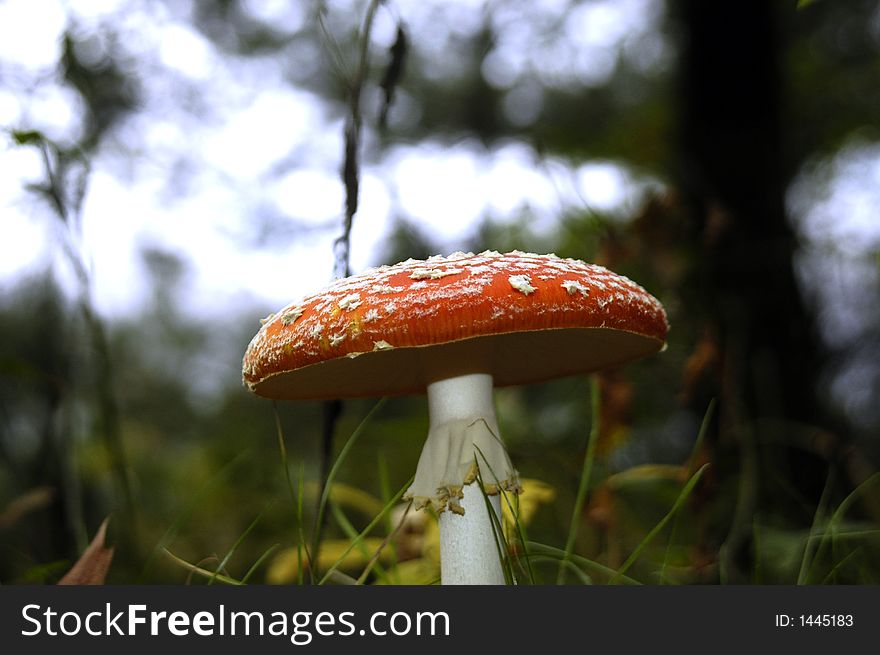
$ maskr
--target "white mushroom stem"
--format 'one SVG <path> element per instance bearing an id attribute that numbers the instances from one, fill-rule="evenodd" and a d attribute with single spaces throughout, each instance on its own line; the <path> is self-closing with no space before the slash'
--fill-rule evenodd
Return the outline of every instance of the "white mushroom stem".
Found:
<path id="1" fill-rule="evenodd" d="M 501 526 L 500 498 L 498 494 L 503 489 L 518 490 L 517 475 L 511 464 L 500 438 L 492 397 L 493 381 L 489 374 L 467 374 L 434 382 L 427 387 L 430 423 L 428 436 L 419 461 L 415 479 L 407 495 L 413 499 L 417 508 L 430 505 L 440 512 L 441 564 L 442 584 L 504 584 L 495 529 L 480 488 L 476 482 L 477 466 L 498 520 L 496 525 Z"/>
<path id="2" fill-rule="evenodd" d="M 477 484 L 470 484 L 463 488 L 464 497 L 460 501 L 465 514 L 458 514 L 448 511 L 441 514 L 439 519 L 440 533 L 441 585 L 500 585 L 505 583 L 495 534 L 482 492 Z M 500 495 L 487 496 L 501 526 Z"/>

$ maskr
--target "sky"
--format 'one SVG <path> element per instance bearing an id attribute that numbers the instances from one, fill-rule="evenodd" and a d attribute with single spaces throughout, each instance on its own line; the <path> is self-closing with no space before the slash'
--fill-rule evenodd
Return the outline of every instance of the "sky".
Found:
<path id="1" fill-rule="evenodd" d="M 82 131 L 83 106 L 78 94 L 54 74 L 62 33 L 72 23 L 87 44 L 81 56 L 100 57 L 106 39 L 101 26 L 111 20 L 127 53 L 140 67 L 144 86 L 140 108 L 113 132 L 92 161 L 80 226 L 72 240 L 90 268 L 94 305 L 107 317 L 139 312 L 147 291 L 139 250 L 147 246 L 179 255 L 188 265 L 185 306 L 199 313 L 224 306 L 221 301 L 248 298 L 277 307 L 326 283 L 332 276 L 332 242 L 340 232 L 344 193 L 338 174 L 342 150 L 343 121 L 316 95 L 288 84 L 277 61 L 223 54 L 184 20 L 186 2 L 172 4 L 176 15 L 163 2 L 118 1 L 10 0 L 0 5 L 0 59 L 16 81 L 0 89 L 0 126 L 36 128 L 58 143 L 74 143 Z M 475 142 L 464 141 L 451 145 L 432 142 L 394 145 L 380 158 L 364 162 L 360 204 L 352 234 L 352 270 L 380 263 L 381 247 L 397 215 L 414 220 L 447 253 L 462 247 L 486 214 L 504 221 L 528 210 L 536 228 L 550 230 L 567 208 L 584 206 L 625 215 L 636 210 L 646 191 L 659 185 L 611 161 L 570 162 L 539 157 L 528 145 L 511 141 L 490 150 Z M 534 69 L 557 83 L 601 84 L 613 73 L 607 62 L 629 47 L 632 34 L 649 34 L 658 16 L 658 2 L 630 0 L 620 3 L 601 2 L 568 16 L 565 30 L 578 38 L 564 52 L 551 43 L 527 56 L 525 46 L 541 26 L 528 12 L 547 21 L 558 3 L 548 1 L 539 10 L 515 3 L 494 15 L 496 22 L 526 26 L 507 30 L 483 73 L 501 87 L 513 87 L 516 75 Z M 44 176 L 38 151 L 14 146 L 7 132 L 0 141 L 0 201 L 5 217 L 0 243 L 0 290 L 54 260 L 64 283 L 75 288 L 57 254 L 58 225 L 26 189 Z M 392 41 L 397 14 L 406 21 L 429 57 L 442 51 L 451 35 L 433 27 L 439 7 L 454 14 L 450 30 L 476 30 L 483 2 L 461 0 L 453 3 L 403 1 L 377 16 L 372 42 L 377 52 L 385 52 Z M 298 3 L 250 0 L 244 7 L 257 19 L 295 32 L 309 17 Z M 297 240 L 282 239 L 274 247 L 254 235 L 254 215 L 282 215 L 301 228 Z M 542 98 L 517 91 L 508 103 L 511 112 L 525 121 Z M 182 88 L 198 95 L 199 111 L 167 100 Z M 328 2 L 328 24 L 352 13 L 352 2 Z M 276 173 L 293 150 L 306 164 Z M 194 162 L 181 181 L 179 166 L 184 157 Z M 660 65 L 663 48 L 646 38 Z M 407 120 L 405 96 L 399 120 Z M 372 150 L 368 131 L 363 150 Z M 443 63 L 433 74 L 448 74 Z"/>

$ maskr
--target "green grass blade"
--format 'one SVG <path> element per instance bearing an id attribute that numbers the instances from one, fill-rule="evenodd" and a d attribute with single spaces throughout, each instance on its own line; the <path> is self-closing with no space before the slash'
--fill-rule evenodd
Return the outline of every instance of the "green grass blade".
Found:
<path id="1" fill-rule="evenodd" d="M 216 487 L 239 465 L 244 461 L 250 450 L 241 452 L 224 465 L 217 473 L 212 476 L 198 492 L 192 496 L 191 500 L 177 516 L 147 557 L 139 576 L 141 580 L 145 577 L 147 571 L 154 560 L 156 555 L 164 552 L 174 539 L 181 528 L 198 507 L 210 494 L 214 493 Z"/>
<path id="2" fill-rule="evenodd" d="M 521 549 L 511 549 L 508 542 L 508 556 L 511 557 L 511 553 L 515 553 L 515 558 L 516 562 L 525 575 L 530 585 L 535 585 L 535 578 L 530 556 L 528 549 L 524 546 L 528 541 L 527 530 L 520 520 L 519 505 L 519 495 L 514 495 L 515 503 L 511 503 L 509 495 L 503 488 L 500 492 L 502 500 L 508 507 L 511 513 L 514 529 L 516 533 L 517 542 L 521 545 Z M 525 561 L 524 567 L 521 560 Z"/>
<path id="3" fill-rule="evenodd" d="M 384 450 L 380 450 L 377 455 L 377 465 L 380 495 L 380 500 L 384 503 L 388 501 L 392 495 L 391 485 L 388 465 L 386 456 Z M 394 580 L 389 580 L 389 584 L 399 583 L 399 575 L 397 571 L 397 564 L 399 560 L 397 545 L 396 541 L 391 541 L 388 545 L 392 553 L 392 562 L 389 575 L 394 577 Z M 396 533 L 404 523 L 402 519 L 397 526 L 393 525 L 393 518 L 389 513 L 387 521 L 387 529 L 391 532 Z M 408 507 L 404 516 L 409 510 Z"/>
<path id="4" fill-rule="evenodd" d="M 297 485 L 296 510 L 298 539 L 297 546 L 297 559 L 298 565 L 297 576 L 298 584 L 302 586 L 304 581 L 303 550 L 308 560 L 311 568 L 311 560 L 306 543 L 303 516 L 304 481 L 305 475 L 304 464 L 301 460 L 299 475 Z M 310 576 L 310 580 L 315 579 Z"/>
<path id="5" fill-rule="evenodd" d="M 834 579 L 839 570 L 852 559 L 853 559 L 858 555 L 862 555 L 863 551 L 862 547 L 858 547 L 848 554 L 835 564 L 823 580 L 821 584 L 823 585 L 830 584 Z"/>
<path id="6" fill-rule="evenodd" d="M 358 541 L 358 532 L 338 504 L 331 501 L 329 505 L 331 513 L 347 538 Z M 359 540 L 358 543 L 358 548 L 363 556 L 369 561 L 371 560 L 373 555 L 367 547 L 363 540 Z M 384 568 L 376 564 L 376 566 L 380 578 L 385 579 L 385 574 Z"/>
<path id="7" fill-rule="evenodd" d="M 256 526 L 271 505 L 271 503 L 265 507 L 239 537 L 223 558 L 219 563 L 215 570 L 215 576 L 208 580 L 208 585 L 212 585 L 218 573 L 224 569 L 238 548 L 243 542 L 244 540 Z"/>
<path id="8" fill-rule="evenodd" d="M 517 531 L 519 541 L 523 546 L 523 557 L 526 563 L 526 572 L 530 584 L 534 584 L 534 575 L 529 558 L 529 555 L 525 546 L 527 539 L 524 528 L 519 521 L 518 500 L 518 494 L 516 497 L 517 500 L 516 507 L 511 503 L 509 495 L 505 489 L 498 485 L 499 490 L 502 500 L 508 507 L 512 515 L 515 528 Z M 499 476 L 495 473 L 486 457 L 482 451 L 477 445 L 473 446 L 491 474 L 496 481 L 500 480 Z M 506 552 L 511 553 L 508 542 Z M 488 429 L 493 432 L 487 423 L 483 421 Z M 499 437 L 493 433 L 493 436 Z"/>
<path id="9" fill-rule="evenodd" d="M 566 561 L 560 558 L 548 556 L 533 555 L 532 559 L 535 563 L 548 562 L 556 564 L 564 564 L 569 571 L 584 585 L 593 585 L 594 583 L 591 577 L 580 568 L 573 561 Z"/>
<path id="10" fill-rule="evenodd" d="M 231 577 L 219 574 L 214 571 L 207 570 L 191 563 L 175 555 L 169 550 L 163 547 L 162 552 L 170 559 L 177 564 L 193 573 L 206 578 L 215 579 L 226 584 L 238 586 L 242 585 L 242 582 Z"/>
<path id="11" fill-rule="evenodd" d="M 389 501 L 383 508 L 381 512 L 358 534 L 357 538 L 353 541 L 319 581 L 319 584 L 324 584 L 332 575 L 351 550 L 356 546 L 359 541 L 366 537 L 394 506 L 404 494 L 412 482 L 412 476 L 404 485 Z"/>
<path id="12" fill-rule="evenodd" d="M 821 530 L 820 526 L 825 521 L 831 490 L 833 486 L 834 477 L 834 469 L 831 468 L 827 477 L 826 482 L 814 515 L 809 534 L 804 546 L 804 550 L 797 580 L 797 585 L 805 585 L 808 578 L 808 575 L 814 562 L 814 552 L 818 545 L 814 546 L 813 536 L 818 534 Z"/>
<path id="13" fill-rule="evenodd" d="M 493 532 L 494 540 L 499 561 L 505 580 L 505 584 L 510 585 L 515 584 L 515 579 L 511 565 L 510 559 L 507 555 L 509 548 L 505 537 L 503 533 L 503 528 L 500 517 L 496 513 L 493 505 L 488 493 L 487 494 L 479 467 L 477 465 L 476 481 L 480 489 Z M 495 481 L 499 480 L 496 476 Z"/>
<path id="14" fill-rule="evenodd" d="M 342 464 L 362 433 L 373 417 L 384 405 L 387 399 L 382 397 L 361 421 L 349 437 L 333 464 L 323 484 L 322 493 L 318 504 L 317 515 L 315 523 L 315 538 L 319 533 L 322 525 L 331 488 Z M 316 552 L 318 544 L 312 543 L 312 552 Z"/>
<path id="15" fill-rule="evenodd" d="M 814 563 L 821 560 L 830 540 L 833 543 L 836 539 L 838 531 L 837 527 L 851 507 L 867 489 L 880 481 L 880 471 L 872 475 L 860 484 L 844 499 L 833 513 L 829 521 L 827 530 L 824 534 L 816 550 L 816 554 L 813 560 Z"/>
<path id="16" fill-rule="evenodd" d="M 708 405 L 702 421 L 695 441 L 690 454 L 686 471 L 686 477 L 690 478 L 696 470 L 696 463 L 714 414 L 717 403 L 714 397 Z"/>
<path id="17" fill-rule="evenodd" d="M 633 585 L 642 585 L 639 581 L 622 574 L 618 571 L 614 569 L 584 557 L 574 554 L 570 554 L 567 561 L 595 573 L 603 575 L 607 580 L 616 577 L 623 583 Z M 551 546 L 535 542 L 529 542 L 528 547 L 533 555 L 543 555 L 551 557 L 558 561 L 562 561 L 565 556 L 565 551 Z"/>
<path id="18" fill-rule="evenodd" d="M 624 574 L 639 557 L 645 548 L 660 532 L 668 522 L 677 512 L 686 500 L 709 465 L 708 463 L 702 466 L 689 480 L 680 493 L 669 512 L 654 526 L 627 559 L 618 571 L 618 575 Z M 616 576 L 610 580 L 609 584 L 613 584 L 617 582 L 619 576 Z"/>
<path id="19" fill-rule="evenodd" d="M 717 400 L 713 398 L 709 403 L 690 454 L 686 470 L 685 478 L 689 478 L 693 475 L 703 443 L 714 413 Z M 671 549 L 675 542 L 679 524 L 679 515 L 676 515 L 674 520 L 659 576 L 660 584 L 665 584 L 666 578 L 666 572 L 668 565 Z"/>
<path id="20" fill-rule="evenodd" d="M 380 450 L 377 454 L 377 477 L 379 485 L 379 497 L 382 502 L 386 502 L 391 497 L 392 493 L 388 465 L 384 451 Z M 393 529 L 392 520 L 388 520 L 388 530 Z"/>
<path id="21" fill-rule="evenodd" d="M 833 537 L 837 539 L 874 537 L 880 535 L 880 529 L 852 530 L 839 530 L 835 529 L 833 532 Z M 810 536 L 809 539 L 816 540 L 822 540 L 832 535 L 832 531 L 828 530 Z"/>
<path id="22" fill-rule="evenodd" d="M 519 503 L 519 496 L 515 495 L 515 508 L 511 505 L 507 494 L 502 491 L 502 496 L 509 507 L 513 518 L 513 522 L 517 533 L 517 537 L 522 548 L 522 555 L 517 554 L 517 562 L 519 563 L 520 559 L 524 559 L 526 564 L 525 571 L 530 585 L 535 585 L 535 578 L 530 556 L 529 552 L 526 546 L 528 539 L 527 529 L 520 520 Z"/>
<path id="23" fill-rule="evenodd" d="M 247 584 L 249 580 L 267 558 L 279 548 L 281 544 L 277 543 L 269 547 L 254 563 L 249 569 L 245 575 L 241 580 L 241 584 Z"/>
<path id="24" fill-rule="evenodd" d="M 393 543 L 393 539 L 404 524 L 408 514 L 412 506 L 412 502 L 410 502 L 397 524 L 388 534 L 372 556 L 359 577 L 356 581 L 358 585 L 362 585 L 373 568 L 378 566 L 377 562 L 384 548 Z M 382 578 L 390 584 L 392 581 L 388 579 L 387 573 L 382 572 Z M 395 563 L 396 561 L 396 551 L 395 553 Z"/>
<path id="25" fill-rule="evenodd" d="M 843 500 L 835 511 L 831 518 L 831 523 L 834 525 L 838 524 L 849 510 L 850 506 L 870 487 L 880 481 L 880 471 L 872 475 L 860 484 Z"/>
<path id="26" fill-rule="evenodd" d="M 591 399 L 591 425 L 577 492 L 564 551 L 564 556 L 560 563 L 556 581 L 557 584 L 563 584 L 565 580 L 565 569 L 564 562 L 568 562 L 571 558 L 580 524 L 581 514 L 587 493 L 588 493 L 600 428 L 600 417 L 601 403 L 598 376 L 593 374 L 590 379 Z"/>
<path id="27" fill-rule="evenodd" d="M 284 438 L 282 425 L 276 403 L 273 401 L 272 405 L 276 427 L 276 431 L 281 461 L 284 471 L 287 486 L 297 523 L 297 559 L 298 563 L 297 580 L 299 585 L 303 585 L 303 548 L 306 552 L 306 560 L 310 569 L 310 580 L 314 579 L 311 560 L 305 540 L 303 525 L 303 496 L 304 474 L 304 462 L 300 461 L 300 470 L 296 488 L 294 487 L 290 472 L 290 465 Z"/>

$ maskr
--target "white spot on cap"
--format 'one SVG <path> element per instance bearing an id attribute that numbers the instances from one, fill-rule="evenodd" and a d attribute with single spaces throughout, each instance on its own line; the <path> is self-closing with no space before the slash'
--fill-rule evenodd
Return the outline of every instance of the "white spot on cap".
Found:
<path id="1" fill-rule="evenodd" d="M 388 350 L 394 347 L 386 341 L 382 340 L 374 342 L 374 346 L 373 350 L 376 351 Z"/>
<path id="2" fill-rule="evenodd" d="M 338 304 L 339 308 L 345 310 L 352 310 L 359 306 L 363 302 L 360 298 L 359 294 L 351 294 L 341 299 Z"/>
<path id="3" fill-rule="evenodd" d="M 293 324 L 303 313 L 303 309 L 300 307 L 296 307 L 283 313 L 281 317 L 281 321 L 282 325 L 287 326 Z"/>
<path id="4" fill-rule="evenodd" d="M 588 296 L 589 292 L 588 288 L 576 281 L 568 280 L 561 283 L 562 288 L 563 288 L 567 291 L 569 295 L 574 295 L 575 293 L 579 293 L 584 296 Z"/>
<path id="5" fill-rule="evenodd" d="M 409 277 L 414 280 L 438 279 L 447 276 L 460 274 L 463 271 L 459 269 L 452 269 L 440 270 L 432 268 L 419 268 L 414 270 Z"/>
<path id="6" fill-rule="evenodd" d="M 536 287 L 532 286 L 529 276 L 523 275 L 513 275 L 508 278 L 510 284 L 512 288 L 526 295 L 536 292 Z"/>

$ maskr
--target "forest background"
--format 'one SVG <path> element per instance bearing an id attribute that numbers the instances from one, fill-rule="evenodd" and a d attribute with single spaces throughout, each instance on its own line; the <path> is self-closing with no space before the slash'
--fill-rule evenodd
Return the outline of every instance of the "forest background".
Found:
<path id="1" fill-rule="evenodd" d="M 510 533 L 518 582 L 771 583 L 879 583 L 880 571 L 880 117 L 880 8 L 868 0 L 704 2 L 700 0 L 308 1 L 8 0 L 0 4 L 0 388 L 0 583 L 55 582 L 73 565 L 108 515 L 114 553 L 109 582 L 305 582 L 337 567 L 335 582 L 431 583 L 437 579 L 435 518 L 403 513 L 389 501 L 413 472 L 428 424 L 424 397 L 391 398 L 363 423 L 375 400 L 345 402 L 337 416 L 318 402 L 272 403 L 252 396 L 241 386 L 241 356 L 264 316 L 328 282 L 337 272 L 460 250 L 548 252 L 602 264 L 639 282 L 665 303 L 672 328 L 665 353 L 598 377 L 598 412 L 592 410 L 587 376 L 496 391 L 502 432 L 526 485 L 520 518 L 529 535 Z M 346 131 L 358 126 L 356 175 L 345 174 Z M 336 463 L 320 531 L 315 531 L 316 509 L 327 471 Z M 343 226 L 355 179 L 360 191 L 349 234 Z"/>

